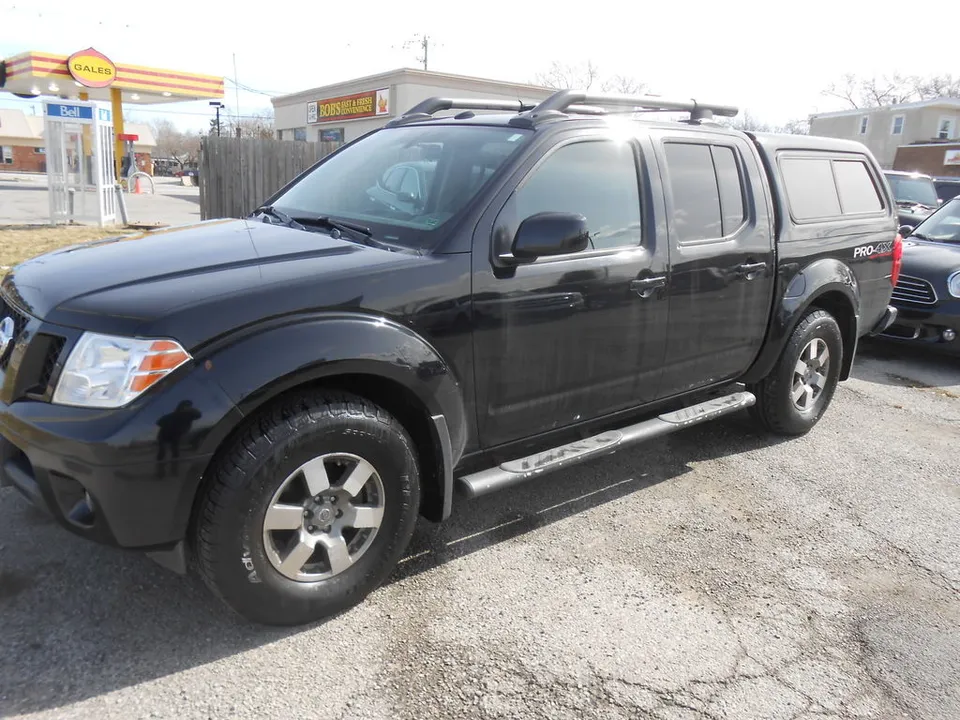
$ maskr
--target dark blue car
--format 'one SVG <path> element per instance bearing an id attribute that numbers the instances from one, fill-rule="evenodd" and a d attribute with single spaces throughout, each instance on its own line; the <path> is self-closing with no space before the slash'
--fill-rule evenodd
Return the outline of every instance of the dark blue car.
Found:
<path id="1" fill-rule="evenodd" d="M 960 353 L 960 341 L 956 338 L 960 327 L 960 196 L 948 201 L 913 229 L 908 226 L 901 227 L 901 234 L 905 237 L 901 273 L 893 292 L 892 303 L 899 310 L 896 322 L 884 333 L 884 337 L 908 343 L 925 345 L 953 353 Z"/>

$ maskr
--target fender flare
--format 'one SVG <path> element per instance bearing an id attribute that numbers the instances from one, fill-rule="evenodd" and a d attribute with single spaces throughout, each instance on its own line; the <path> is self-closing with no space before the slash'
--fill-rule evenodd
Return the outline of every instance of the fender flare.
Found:
<path id="1" fill-rule="evenodd" d="M 463 452 L 468 436 L 468 418 L 464 403 L 462 385 L 438 350 L 412 329 L 386 318 L 351 312 L 338 312 L 280 319 L 250 327 L 216 342 L 197 354 L 197 360 L 211 369 L 219 385 L 245 418 L 282 394 L 299 386 L 338 376 L 370 376 L 400 385 L 416 398 L 431 430 L 431 449 L 437 462 L 441 505 L 438 520 L 450 516 L 454 491 L 453 469 Z M 233 422 L 234 427 L 219 429 L 215 436 L 225 438 L 239 424 L 228 417 L 224 422 Z"/>
<path id="2" fill-rule="evenodd" d="M 811 306 L 825 304 L 836 317 L 844 339 L 844 361 L 841 369 L 840 380 L 845 380 L 849 377 L 859 337 L 859 286 L 855 275 L 845 263 L 833 258 L 824 258 L 811 264 L 793 276 L 772 312 L 763 349 L 753 364 L 740 380 L 746 383 L 756 383 L 770 373 L 799 322 Z"/>

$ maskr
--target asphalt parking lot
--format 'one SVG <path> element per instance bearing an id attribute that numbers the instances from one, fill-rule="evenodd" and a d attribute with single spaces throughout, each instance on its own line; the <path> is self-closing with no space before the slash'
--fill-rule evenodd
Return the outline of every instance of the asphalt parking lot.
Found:
<path id="1" fill-rule="evenodd" d="M 199 587 L 156 566 L 146 558 L 76 541 L 7 489 L 0 492 L 0 716 L 40 718 L 417 718 L 655 718 L 663 720 L 727 719 L 900 718 L 943 720 L 960 717 L 960 490 L 960 362 L 880 347 L 866 347 L 823 422 L 805 438 L 777 443 L 758 435 L 746 417 L 733 417 L 479 501 L 458 503 L 450 525 L 420 527 L 408 557 L 391 581 L 359 607 L 325 623 L 300 630 L 263 630 L 231 617 Z"/>

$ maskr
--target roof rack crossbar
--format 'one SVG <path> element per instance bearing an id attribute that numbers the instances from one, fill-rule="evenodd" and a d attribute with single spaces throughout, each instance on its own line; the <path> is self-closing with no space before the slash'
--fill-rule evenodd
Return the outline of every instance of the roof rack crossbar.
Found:
<path id="1" fill-rule="evenodd" d="M 388 122 L 386 127 L 392 127 L 422 120 L 430 119 L 435 113 L 447 110 L 482 110 L 503 111 L 519 113 L 530 111 L 536 107 L 536 103 L 518 100 L 471 98 L 448 98 L 435 96 L 426 99 L 411 108 L 402 115 Z"/>
<path id="2" fill-rule="evenodd" d="M 568 90 L 561 90 L 551 95 L 536 106 L 530 113 L 532 117 L 552 111 L 580 113 L 584 105 L 591 106 L 589 114 L 596 114 L 593 110 L 597 107 L 611 107 L 632 108 L 638 111 L 668 111 L 691 112 L 691 119 L 708 119 L 714 115 L 733 117 L 740 111 L 736 107 L 709 103 L 704 103 L 693 100 L 670 100 L 654 96 L 596 93 Z"/>
<path id="3" fill-rule="evenodd" d="M 455 109 L 462 110 L 496 110 L 521 112 L 533 109 L 536 104 L 525 102 L 521 100 L 513 100 L 469 98 L 463 99 L 436 97 L 431 97 L 419 103 L 405 113 L 405 115 L 424 114 L 431 115 L 440 111 Z"/>

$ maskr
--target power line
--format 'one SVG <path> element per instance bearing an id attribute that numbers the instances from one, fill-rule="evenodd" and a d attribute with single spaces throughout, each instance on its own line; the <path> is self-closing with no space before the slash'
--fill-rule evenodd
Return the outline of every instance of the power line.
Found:
<path id="1" fill-rule="evenodd" d="M 230 78 L 225 78 L 225 80 L 237 88 L 246 92 L 262 95 L 270 97 L 286 94 L 279 91 L 269 91 L 259 90 L 240 83 Z"/>

